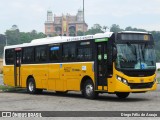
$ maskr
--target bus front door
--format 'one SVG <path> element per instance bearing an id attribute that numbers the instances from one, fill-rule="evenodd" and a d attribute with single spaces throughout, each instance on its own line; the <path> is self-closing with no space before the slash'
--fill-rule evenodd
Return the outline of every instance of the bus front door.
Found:
<path id="1" fill-rule="evenodd" d="M 21 68 L 21 56 L 22 52 L 21 54 L 21 48 L 17 48 L 19 49 L 15 49 L 15 53 L 14 66 L 14 79 L 15 85 L 16 87 L 20 87 L 21 85 L 21 80 L 20 77 L 21 79 L 20 75 L 21 71 L 20 72 Z"/>
<path id="2" fill-rule="evenodd" d="M 96 69 L 96 73 L 95 71 L 96 75 L 95 74 L 96 82 L 96 87 L 95 87 L 98 91 L 99 87 L 101 90 L 106 90 L 107 82 L 107 43 L 106 41 L 104 42 L 100 42 L 96 43 L 97 52 L 96 53 L 96 65 L 95 63 L 96 67 L 95 65 Z"/>

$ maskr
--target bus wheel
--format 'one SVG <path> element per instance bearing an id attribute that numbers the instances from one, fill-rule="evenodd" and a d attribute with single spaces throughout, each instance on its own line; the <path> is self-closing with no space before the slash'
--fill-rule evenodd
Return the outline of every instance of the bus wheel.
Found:
<path id="1" fill-rule="evenodd" d="M 82 93 L 87 99 L 95 99 L 97 96 L 99 94 L 94 91 L 94 85 L 92 81 L 93 80 L 87 80 L 84 84 L 83 88 Z"/>
<path id="2" fill-rule="evenodd" d="M 29 78 L 28 82 L 27 83 L 27 89 L 28 93 L 32 94 L 41 93 L 42 91 L 42 89 L 36 89 L 36 87 L 35 80 L 33 78 Z"/>
<path id="3" fill-rule="evenodd" d="M 128 97 L 130 93 L 128 92 L 116 92 L 117 97 L 119 97 L 121 99 L 127 98 Z"/>

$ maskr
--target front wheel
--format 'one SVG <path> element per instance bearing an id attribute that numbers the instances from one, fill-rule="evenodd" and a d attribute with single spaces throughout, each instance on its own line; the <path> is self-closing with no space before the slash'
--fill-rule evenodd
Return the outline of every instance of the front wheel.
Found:
<path id="1" fill-rule="evenodd" d="M 93 99 L 97 97 L 98 93 L 97 94 L 94 90 L 94 85 L 92 81 L 93 80 L 87 80 L 84 84 L 83 88 L 82 93 L 87 99 Z"/>
<path id="2" fill-rule="evenodd" d="M 130 93 L 128 92 L 117 92 L 116 94 L 118 98 L 123 99 L 128 97 Z"/>

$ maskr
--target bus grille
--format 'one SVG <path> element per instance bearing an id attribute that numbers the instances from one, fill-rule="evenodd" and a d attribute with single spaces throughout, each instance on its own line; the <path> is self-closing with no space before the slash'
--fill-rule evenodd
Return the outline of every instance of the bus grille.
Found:
<path id="1" fill-rule="evenodd" d="M 128 85 L 129 85 L 131 89 L 138 89 L 151 88 L 153 86 L 153 82 L 148 82 L 150 83 L 128 83 Z"/>

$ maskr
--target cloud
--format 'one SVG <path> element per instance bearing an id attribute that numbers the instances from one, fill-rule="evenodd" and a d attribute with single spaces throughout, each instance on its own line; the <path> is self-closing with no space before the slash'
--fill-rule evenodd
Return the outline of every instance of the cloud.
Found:
<path id="1" fill-rule="evenodd" d="M 145 29 L 149 31 L 154 31 L 152 30 L 159 31 L 160 31 L 160 24 L 156 23 L 154 24 L 144 24 L 138 25 L 135 27 Z"/>

